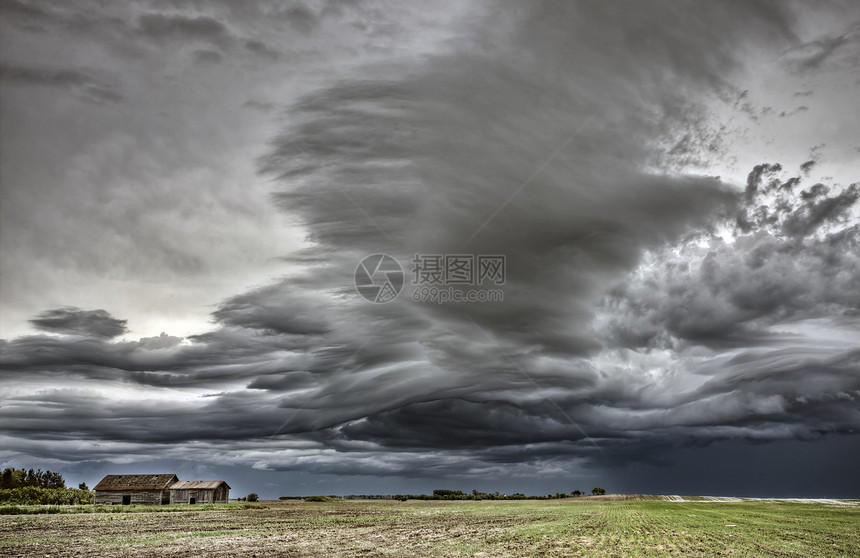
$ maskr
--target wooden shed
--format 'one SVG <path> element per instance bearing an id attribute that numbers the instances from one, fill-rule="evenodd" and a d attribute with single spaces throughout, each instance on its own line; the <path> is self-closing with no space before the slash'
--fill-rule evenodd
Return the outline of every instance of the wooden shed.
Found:
<path id="1" fill-rule="evenodd" d="M 174 474 L 134 474 L 130 475 L 106 475 L 94 488 L 94 504 L 122 505 L 135 504 L 159 505 L 171 503 L 171 496 L 168 488 L 178 482 L 178 477 Z"/>
<path id="2" fill-rule="evenodd" d="M 169 500 L 170 504 L 192 504 L 215 503 L 228 503 L 230 486 L 224 481 L 179 481 L 169 487 Z"/>

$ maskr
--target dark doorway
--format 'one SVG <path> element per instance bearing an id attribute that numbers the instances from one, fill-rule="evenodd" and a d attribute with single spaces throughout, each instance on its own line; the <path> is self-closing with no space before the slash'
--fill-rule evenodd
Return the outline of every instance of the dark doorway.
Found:
<path id="1" fill-rule="evenodd" d="M 192 497 L 191 496 L 189 503 L 192 504 L 196 504 L 196 498 Z"/>
<path id="2" fill-rule="evenodd" d="M 123 495 L 122 498 L 122 505 L 130 505 L 131 503 L 131 496 L 129 495 Z"/>

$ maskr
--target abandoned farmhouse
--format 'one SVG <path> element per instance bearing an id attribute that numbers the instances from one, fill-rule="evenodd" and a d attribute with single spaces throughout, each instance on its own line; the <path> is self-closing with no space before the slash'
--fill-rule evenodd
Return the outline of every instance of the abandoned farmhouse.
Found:
<path id="1" fill-rule="evenodd" d="M 95 493 L 94 503 L 116 505 L 145 504 L 149 505 L 223 503 L 228 503 L 230 485 L 223 481 L 180 481 L 175 474 L 135 474 L 131 475 L 107 475 L 93 489 Z"/>

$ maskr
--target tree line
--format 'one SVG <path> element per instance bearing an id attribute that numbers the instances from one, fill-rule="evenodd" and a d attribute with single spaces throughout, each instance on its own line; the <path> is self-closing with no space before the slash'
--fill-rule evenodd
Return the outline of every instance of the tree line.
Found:
<path id="1" fill-rule="evenodd" d="M 376 499 L 405 501 L 410 499 L 418 500 L 537 500 L 556 499 L 585 496 L 585 492 L 578 490 L 574 490 L 569 493 L 560 492 L 544 495 L 526 495 L 522 493 L 505 494 L 498 491 L 490 493 L 474 489 L 470 494 L 459 490 L 437 489 L 431 494 L 412 494 L 378 495 L 369 494 L 344 496 L 343 499 L 370 500 Z M 607 491 L 600 487 L 594 487 L 591 491 L 592 495 L 604 495 Z M 337 499 L 337 496 L 329 496 L 328 499 Z M 281 497 L 281 499 L 288 499 L 291 497 Z"/>
<path id="2" fill-rule="evenodd" d="M 81 483 L 78 489 L 66 488 L 64 479 L 60 473 L 48 471 L 5 468 L 0 476 L 0 504 L 29 505 L 68 505 L 89 504 L 93 503 L 93 493 L 88 490 L 85 483 Z"/>
<path id="3" fill-rule="evenodd" d="M 32 468 L 28 470 L 23 469 L 5 468 L 0 476 L 0 489 L 16 489 L 26 487 L 31 487 L 49 489 L 60 489 L 65 488 L 65 482 L 61 474 L 49 471 L 44 472 L 40 469 L 34 471 Z"/>

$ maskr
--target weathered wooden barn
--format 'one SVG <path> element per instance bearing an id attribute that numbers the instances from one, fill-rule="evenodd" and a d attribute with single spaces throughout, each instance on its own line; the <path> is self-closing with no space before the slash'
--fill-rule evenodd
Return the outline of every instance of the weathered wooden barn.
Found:
<path id="1" fill-rule="evenodd" d="M 230 486 L 225 481 L 179 481 L 176 474 L 134 474 L 132 475 L 106 475 L 94 488 L 94 503 L 114 505 L 145 504 L 149 505 L 178 504 L 228 503 Z"/>
<path id="2" fill-rule="evenodd" d="M 230 485 L 223 481 L 180 481 L 170 486 L 169 490 L 170 494 L 169 500 L 170 504 L 192 504 L 215 503 L 228 503 Z"/>
<path id="3" fill-rule="evenodd" d="M 170 503 L 170 493 L 168 488 L 179 480 L 175 474 L 134 474 L 130 475 L 106 475 L 94 488 L 94 504 L 124 505 L 133 504 L 141 504 L 158 505 Z"/>

